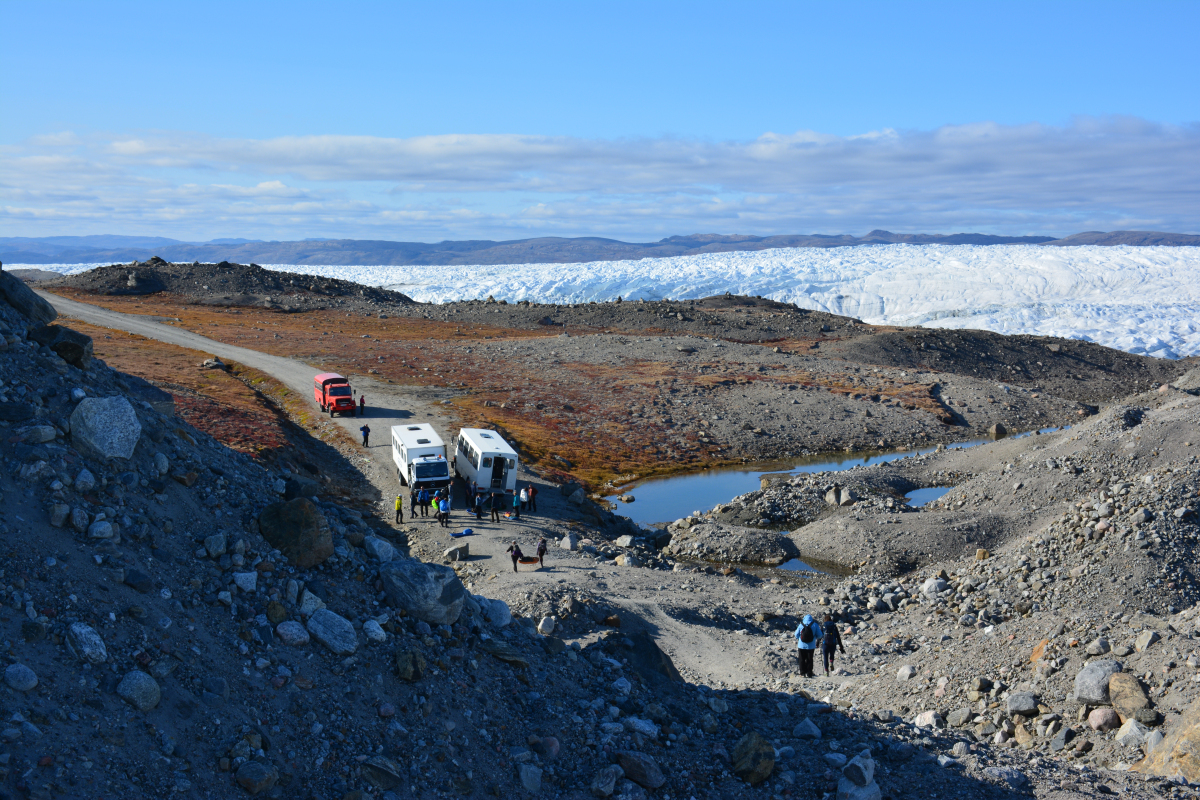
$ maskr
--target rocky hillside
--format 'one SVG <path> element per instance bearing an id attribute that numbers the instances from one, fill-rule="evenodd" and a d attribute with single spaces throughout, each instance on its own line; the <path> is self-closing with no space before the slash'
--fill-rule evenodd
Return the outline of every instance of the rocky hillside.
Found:
<path id="1" fill-rule="evenodd" d="M 170 263 L 154 256 L 146 261 L 102 267 L 52 281 L 42 281 L 43 287 L 73 288 L 102 295 L 142 295 L 163 293 L 190 298 L 197 302 L 221 306 L 247 306 L 286 311 L 303 311 L 321 308 L 342 307 L 352 311 L 362 307 L 411 305 L 414 301 L 402 293 L 365 286 L 342 280 L 276 272 L 252 264 L 216 263 Z"/>

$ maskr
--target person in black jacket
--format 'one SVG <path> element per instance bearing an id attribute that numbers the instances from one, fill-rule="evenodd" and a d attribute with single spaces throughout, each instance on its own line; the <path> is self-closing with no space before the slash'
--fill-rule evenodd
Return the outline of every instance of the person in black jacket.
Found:
<path id="1" fill-rule="evenodd" d="M 829 676 L 834 667 L 835 647 L 845 656 L 845 651 L 840 637 L 840 633 L 831 615 L 827 613 L 824 617 L 822 628 L 823 629 L 822 646 L 823 664 L 825 675 Z"/>

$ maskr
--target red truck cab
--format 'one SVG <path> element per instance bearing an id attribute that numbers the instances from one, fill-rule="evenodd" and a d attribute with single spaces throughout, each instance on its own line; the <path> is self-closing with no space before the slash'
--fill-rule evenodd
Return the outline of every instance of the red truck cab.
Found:
<path id="1" fill-rule="evenodd" d="M 356 410 L 353 394 L 348 381 L 345 377 L 335 373 L 324 373 L 314 376 L 314 396 L 322 412 L 328 412 L 331 417 L 336 413 L 348 413 L 353 416 Z"/>

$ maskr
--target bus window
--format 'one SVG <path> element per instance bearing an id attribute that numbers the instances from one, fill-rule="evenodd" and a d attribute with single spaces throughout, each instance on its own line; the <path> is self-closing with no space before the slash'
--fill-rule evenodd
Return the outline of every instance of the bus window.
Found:
<path id="1" fill-rule="evenodd" d="M 482 466 L 485 468 L 492 467 L 492 459 L 489 457 L 484 457 Z"/>
<path id="2" fill-rule="evenodd" d="M 516 460 L 514 459 L 508 459 L 508 468 L 513 469 L 516 467 Z"/>

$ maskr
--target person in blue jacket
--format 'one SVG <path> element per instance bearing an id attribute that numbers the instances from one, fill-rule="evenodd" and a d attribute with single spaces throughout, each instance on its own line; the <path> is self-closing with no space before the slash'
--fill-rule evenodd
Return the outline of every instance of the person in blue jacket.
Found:
<path id="1" fill-rule="evenodd" d="M 794 634 L 797 640 L 800 672 L 802 677 L 814 678 L 814 654 L 823 635 L 821 626 L 814 621 L 811 615 L 806 614 Z"/>

